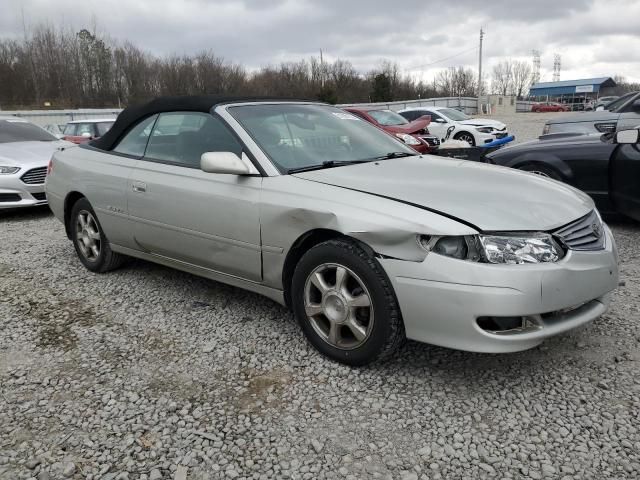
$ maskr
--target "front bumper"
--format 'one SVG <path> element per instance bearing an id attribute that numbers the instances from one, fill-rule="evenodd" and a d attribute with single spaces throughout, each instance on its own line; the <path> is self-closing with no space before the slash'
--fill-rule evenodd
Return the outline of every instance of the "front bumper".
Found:
<path id="1" fill-rule="evenodd" d="M 0 175 L 0 210 L 5 209 L 10 209 L 24 207 L 29 207 L 47 204 L 44 187 L 44 184 L 29 185 L 22 182 L 19 177 L 25 173 L 22 169 L 15 174 L 9 175 Z"/>
<path id="2" fill-rule="evenodd" d="M 495 140 L 507 137 L 509 134 L 507 130 L 494 133 L 490 133 L 475 132 L 476 141 L 476 145 L 481 145 L 495 141 Z"/>
<path id="3" fill-rule="evenodd" d="M 565 332 L 594 320 L 606 311 L 610 300 L 609 295 L 618 285 L 617 253 L 612 234 L 607 226 L 605 250 L 583 252 L 571 251 L 558 263 L 523 265 L 496 265 L 452 259 L 432 253 L 422 262 L 412 262 L 389 259 L 379 259 L 392 282 L 401 308 L 407 337 L 414 340 L 462 350 L 492 353 L 514 352 L 535 347 L 546 338 Z M 477 320 L 487 317 L 533 317 L 539 322 L 539 329 L 496 333 L 481 328 Z"/>

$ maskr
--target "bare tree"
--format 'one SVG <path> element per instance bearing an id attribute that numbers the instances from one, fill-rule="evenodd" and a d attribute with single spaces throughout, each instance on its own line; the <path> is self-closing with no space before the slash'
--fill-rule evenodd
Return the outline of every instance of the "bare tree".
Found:
<path id="1" fill-rule="evenodd" d="M 494 94 L 506 95 L 513 91 L 513 65 L 510 59 L 499 63 L 493 67 L 492 76 L 491 89 Z"/>
<path id="2" fill-rule="evenodd" d="M 519 98 L 522 98 L 524 91 L 529 88 L 533 80 L 532 69 L 531 65 L 527 62 L 523 61 L 515 61 L 512 65 L 512 74 L 511 93 L 515 95 Z"/>

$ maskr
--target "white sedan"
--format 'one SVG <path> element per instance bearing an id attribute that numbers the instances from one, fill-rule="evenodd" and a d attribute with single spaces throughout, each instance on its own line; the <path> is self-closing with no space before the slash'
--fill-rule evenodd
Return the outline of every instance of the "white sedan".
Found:
<path id="1" fill-rule="evenodd" d="M 12 208 L 33 206 L 47 203 L 44 186 L 48 163 L 55 151 L 64 146 L 72 146 L 73 144 L 60 140 L 42 128 L 18 117 L 6 116 L 0 118 L 0 210 Z"/>
<path id="2" fill-rule="evenodd" d="M 482 145 L 508 136 L 507 126 L 503 123 L 496 120 L 481 118 L 473 118 L 458 110 L 446 107 L 429 106 L 409 108 L 397 112 L 411 122 L 412 121 L 426 115 L 431 116 L 431 122 L 429 126 L 430 133 L 439 137 L 441 141 L 444 141 L 448 129 L 453 126 L 454 128 L 450 135 L 451 138 L 468 142 L 471 146 Z"/>

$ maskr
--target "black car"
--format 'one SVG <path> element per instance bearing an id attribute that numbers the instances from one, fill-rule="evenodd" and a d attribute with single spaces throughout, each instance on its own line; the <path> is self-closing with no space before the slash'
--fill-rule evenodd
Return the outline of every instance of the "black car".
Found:
<path id="1" fill-rule="evenodd" d="M 591 195 L 601 213 L 620 213 L 640 221 L 640 144 L 617 144 L 613 134 L 567 134 L 543 135 L 537 140 L 500 149 L 486 155 L 485 162 L 532 172 L 567 183 Z"/>

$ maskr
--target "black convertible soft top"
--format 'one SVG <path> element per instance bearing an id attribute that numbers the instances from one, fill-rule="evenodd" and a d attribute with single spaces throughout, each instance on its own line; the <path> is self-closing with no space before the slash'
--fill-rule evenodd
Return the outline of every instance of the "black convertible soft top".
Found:
<path id="1" fill-rule="evenodd" d="M 115 147 L 122 136 L 132 127 L 145 118 L 161 112 L 180 111 L 209 112 L 219 104 L 265 101 L 312 101 L 299 99 L 252 96 L 197 95 L 199 96 L 171 96 L 159 97 L 145 104 L 131 106 L 124 109 L 118 116 L 110 130 L 104 136 L 90 142 L 91 146 L 103 150 L 110 150 Z"/>

